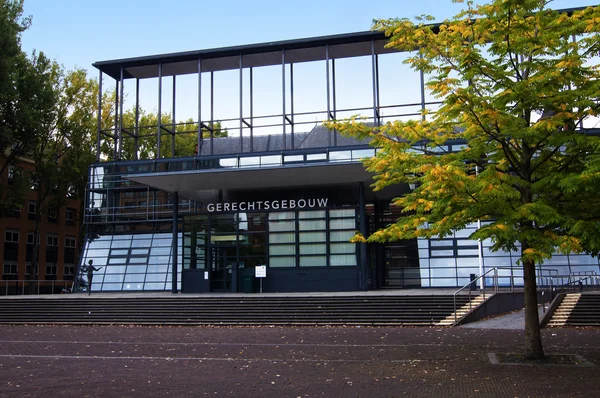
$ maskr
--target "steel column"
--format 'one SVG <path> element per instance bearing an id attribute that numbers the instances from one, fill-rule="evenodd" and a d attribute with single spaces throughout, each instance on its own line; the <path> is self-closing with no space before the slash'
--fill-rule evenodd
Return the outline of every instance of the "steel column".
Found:
<path id="1" fill-rule="evenodd" d="M 285 74 L 285 50 L 282 50 L 282 110 L 283 132 L 283 149 L 287 149 L 286 128 L 286 105 Z"/>
<path id="2" fill-rule="evenodd" d="M 99 70 L 98 103 L 98 107 L 97 138 L 96 151 L 97 149 L 96 157 L 96 161 L 99 162 L 100 160 L 101 146 L 102 124 L 102 83 L 103 85 L 102 76 L 103 74 L 101 70 Z"/>
<path id="3" fill-rule="evenodd" d="M 426 104 L 425 99 L 425 89 L 424 74 L 422 70 L 421 69 L 419 73 L 420 77 L 420 84 L 421 106 L 421 110 L 424 111 L 425 109 Z M 423 112 L 421 117 L 424 122 L 425 119 L 425 114 L 424 116 Z"/>
<path id="4" fill-rule="evenodd" d="M 326 65 L 326 83 L 327 105 L 327 121 L 331 120 L 331 114 L 330 91 L 330 83 L 329 60 L 329 45 L 326 45 L 325 49 Z M 328 135 L 329 142 L 329 146 L 333 145 L 332 144 L 331 134 Z"/>
<path id="5" fill-rule="evenodd" d="M 294 135 L 295 131 L 294 118 L 294 86 L 293 63 L 290 62 L 290 109 L 291 131 L 291 149 L 295 149 Z"/>
<path id="6" fill-rule="evenodd" d="M 240 54 L 239 59 L 239 130 L 240 128 L 239 135 L 240 148 L 239 152 L 242 153 L 244 152 L 243 143 L 243 56 L 244 55 Z"/>
<path id="7" fill-rule="evenodd" d="M 119 81 L 117 78 L 115 88 L 115 106 L 114 123 L 113 136 L 114 144 L 113 155 L 115 160 L 118 160 L 118 125 L 119 119 L 118 121 L 119 111 L 118 113 L 119 105 Z"/>
<path id="8" fill-rule="evenodd" d="M 211 71 L 211 77 L 210 100 L 210 155 L 214 155 L 213 137 L 214 139 L 214 71 Z"/>
<path id="9" fill-rule="evenodd" d="M 197 146 L 196 153 L 199 157 L 201 154 L 202 144 L 203 140 L 202 133 L 202 120 L 201 115 L 202 117 L 201 105 L 202 105 L 201 101 L 202 97 L 201 93 L 202 85 L 202 78 L 201 80 L 202 72 L 202 60 L 198 58 L 198 119 L 198 129 Z"/>
<path id="10" fill-rule="evenodd" d="M 139 93 L 139 79 L 136 78 L 136 89 L 135 112 L 135 122 L 134 129 L 135 127 L 134 148 L 134 159 L 138 161 L 139 155 L 138 156 L 139 148 Z"/>
<path id="11" fill-rule="evenodd" d="M 158 67 L 158 77 L 159 81 L 158 88 L 158 112 L 157 125 L 158 123 L 157 130 L 157 149 L 156 158 L 160 160 L 161 154 L 161 127 L 162 110 L 161 106 L 162 100 L 162 62 L 159 62 Z"/>
<path id="12" fill-rule="evenodd" d="M 253 69 L 251 66 L 249 71 L 250 75 L 250 88 L 249 86 L 250 99 L 249 97 L 250 105 L 250 151 L 254 153 L 253 138 L 253 130 L 254 126 L 253 119 Z"/>
<path id="13" fill-rule="evenodd" d="M 176 75 L 173 75 L 173 80 L 172 103 L 172 128 L 171 151 L 171 157 L 175 158 L 175 152 L 176 130 Z M 184 156 L 188 156 L 187 154 Z"/>
<path id="14" fill-rule="evenodd" d="M 332 59 L 331 63 L 332 65 L 332 112 L 333 120 L 337 119 L 336 111 L 337 107 L 336 100 L 336 82 L 335 63 L 335 59 Z M 333 145 L 337 147 L 337 132 L 335 129 L 333 132 Z"/>
<path id="15" fill-rule="evenodd" d="M 172 293 L 178 293 L 177 284 L 178 255 L 178 205 L 179 199 L 178 192 L 173 192 L 173 224 L 172 233 L 173 233 L 172 244 Z"/>
<path id="16" fill-rule="evenodd" d="M 379 126 L 378 117 L 378 94 L 377 89 L 378 91 L 377 78 L 377 66 L 374 39 L 371 42 L 371 47 L 372 69 L 372 74 L 373 96 L 373 122 L 375 126 Z"/>
<path id="17" fill-rule="evenodd" d="M 120 92 L 119 97 L 120 95 L 119 112 L 119 131 L 118 138 L 119 136 L 118 149 L 118 158 L 120 161 L 122 157 L 123 143 L 123 106 L 124 100 L 123 102 L 124 94 L 124 69 L 121 65 L 120 72 Z"/>

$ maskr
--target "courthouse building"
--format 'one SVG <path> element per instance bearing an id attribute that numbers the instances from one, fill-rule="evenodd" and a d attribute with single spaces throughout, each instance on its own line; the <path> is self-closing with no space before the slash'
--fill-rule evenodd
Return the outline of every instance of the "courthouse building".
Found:
<path id="1" fill-rule="evenodd" d="M 381 191 L 372 190 L 373 175 L 365 171 L 360 159 L 373 156 L 376 151 L 365 142 L 342 136 L 321 126 L 322 121 L 362 114 L 372 126 L 398 119 L 419 118 L 421 109 L 435 110 L 440 104 L 424 88 L 424 77 L 402 62 L 408 55 L 384 47 L 386 40 L 382 32 L 364 32 L 98 62 L 101 89 L 116 88 L 115 118 L 111 126 L 99 128 L 98 159 L 90 170 L 85 213 L 87 237 L 79 271 L 85 280 L 84 267 L 90 261 L 102 269 L 94 274 L 94 291 L 256 292 L 256 266 L 267 272 L 262 280 L 263 292 L 324 292 L 398 288 L 458 287 L 467 284 L 471 275 L 496 267 L 522 284 L 517 252 L 490 252 L 488 243 L 468 240 L 477 224 L 443 239 L 416 239 L 383 244 L 350 243 L 351 237 L 358 231 L 367 234 L 395 221 L 401 213 L 389 204 L 393 198 L 410 191 L 411 186 L 401 184 Z M 585 255 L 558 255 L 542 267 L 563 275 L 583 271 L 599 271 L 598 259 Z M 139 111 L 140 103 L 151 97 L 156 101 L 147 108 L 158 110 L 157 125 L 145 125 Z M 194 122 L 177 123 L 176 115 L 191 116 Z M 458 150 L 462 142 L 447 142 L 445 150 Z M 135 121 L 123 115 L 133 108 Z"/>

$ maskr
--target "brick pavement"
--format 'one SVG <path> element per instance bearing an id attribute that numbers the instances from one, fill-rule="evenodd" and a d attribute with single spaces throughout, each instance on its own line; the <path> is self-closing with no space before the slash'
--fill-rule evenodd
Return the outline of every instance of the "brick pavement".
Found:
<path id="1" fill-rule="evenodd" d="M 256 327 L 248 328 L 201 327 L 124 327 L 0 326 L 0 396 L 133 396 L 334 397 L 579 397 L 600 396 L 600 387 L 597 382 L 600 359 L 600 329 L 549 329 L 542 331 L 546 353 L 580 354 L 595 366 L 531 366 L 492 365 L 487 357 L 489 352 L 520 352 L 523 348 L 523 331 L 514 329 L 446 328 L 335 328 L 331 327 L 307 328 Z"/>

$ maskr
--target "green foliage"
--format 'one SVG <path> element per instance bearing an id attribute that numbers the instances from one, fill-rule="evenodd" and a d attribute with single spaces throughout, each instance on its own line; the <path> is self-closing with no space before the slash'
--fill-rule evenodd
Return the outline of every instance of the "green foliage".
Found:
<path id="1" fill-rule="evenodd" d="M 416 184 L 418 188 L 393 202 L 405 212 L 396 223 L 367 237 L 356 237 L 378 242 L 421 237 L 445 236 L 478 220 L 490 221 L 470 238 L 493 240 L 493 250 L 512 250 L 519 241 L 523 247 L 521 261 L 539 263 L 556 252 L 585 252 L 597 255 L 600 251 L 600 143 L 598 136 L 583 133 L 577 128 L 581 122 L 599 116 L 600 72 L 595 58 L 600 50 L 600 7 L 591 7 L 569 15 L 545 8 L 545 2 L 537 0 L 509 1 L 498 0 L 482 6 L 468 5 L 468 9 L 438 27 L 401 19 L 377 20 L 373 28 L 383 30 L 390 39 L 388 46 L 413 54 L 407 61 L 414 69 L 425 72 L 428 77 L 427 88 L 443 103 L 434 115 L 424 112 L 423 121 L 391 122 L 376 128 L 363 124 L 359 118 L 327 124 L 343 133 L 370 139 L 373 145 L 381 149 L 376 157 L 365 162 L 368 169 L 376 174 L 374 186 L 378 190 L 393 184 Z M 449 140 L 459 140 L 465 143 L 463 148 L 449 153 L 442 149 Z"/>

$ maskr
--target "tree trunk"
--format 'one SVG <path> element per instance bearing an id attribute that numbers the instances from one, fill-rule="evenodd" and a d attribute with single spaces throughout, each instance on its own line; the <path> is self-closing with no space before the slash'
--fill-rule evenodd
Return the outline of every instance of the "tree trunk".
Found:
<path id="1" fill-rule="evenodd" d="M 528 260 L 523 263 L 524 273 L 524 297 L 525 319 L 525 359 L 544 359 L 545 356 L 542 345 L 537 300 L 537 292 L 535 272 L 535 264 L 533 260 Z M 522 243 L 524 249 L 528 248 L 526 244 Z"/>

